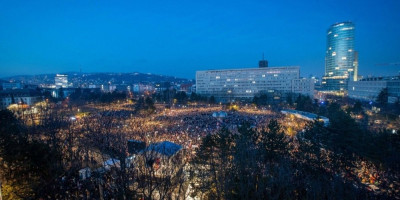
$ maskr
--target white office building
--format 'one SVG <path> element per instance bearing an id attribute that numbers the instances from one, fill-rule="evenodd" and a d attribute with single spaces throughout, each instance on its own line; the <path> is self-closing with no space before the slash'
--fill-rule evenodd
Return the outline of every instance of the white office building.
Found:
<path id="1" fill-rule="evenodd" d="M 207 96 L 213 96 L 220 101 L 229 101 L 235 99 L 251 99 L 256 95 L 265 92 L 265 93 L 278 92 L 283 94 L 290 93 L 299 93 L 307 95 L 313 95 L 314 91 L 314 82 L 310 79 L 300 79 L 300 68 L 297 66 L 292 66 L 288 67 L 276 67 L 254 68 L 232 69 L 222 70 L 218 70 L 196 71 L 196 93 Z"/>
<path id="2" fill-rule="evenodd" d="M 355 99 L 369 101 L 375 101 L 382 89 L 387 87 L 387 80 L 376 78 L 370 78 L 368 79 L 363 79 L 359 81 L 350 81 L 348 84 L 348 97 Z"/>
<path id="3" fill-rule="evenodd" d="M 348 84 L 348 96 L 351 98 L 360 100 L 371 101 L 376 101 L 379 94 L 384 88 L 388 88 L 389 103 L 393 103 L 399 100 L 400 94 L 400 81 L 399 77 L 396 76 L 392 77 L 372 77 L 361 79 L 358 81 L 350 81 Z"/>
<path id="4" fill-rule="evenodd" d="M 68 75 L 60 74 L 56 74 L 55 79 L 55 85 L 57 89 L 62 88 L 60 87 L 64 88 L 68 88 Z"/>
<path id="5" fill-rule="evenodd" d="M 14 90 L 0 91 L 0 110 L 5 109 L 7 109 L 11 104 L 15 104 L 22 105 L 22 104 L 30 106 L 42 100 L 41 94 L 36 91 L 37 90 L 23 89 L 16 89 Z"/>
<path id="6" fill-rule="evenodd" d="M 148 84 L 143 84 L 139 83 L 137 84 L 133 84 L 133 92 L 139 94 L 143 93 L 147 91 L 154 91 L 154 87 L 153 86 Z"/>
<path id="7" fill-rule="evenodd" d="M 312 96 L 314 95 L 315 81 L 315 79 L 299 78 L 301 79 L 293 79 L 292 82 L 292 92 L 297 94 L 301 94 L 305 95 Z"/>

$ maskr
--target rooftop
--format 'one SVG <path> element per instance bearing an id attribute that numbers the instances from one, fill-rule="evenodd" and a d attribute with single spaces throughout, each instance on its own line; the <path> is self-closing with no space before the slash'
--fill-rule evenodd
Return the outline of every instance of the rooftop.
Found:
<path id="1" fill-rule="evenodd" d="M 268 71 L 272 70 L 289 69 L 300 69 L 300 67 L 298 66 L 280 66 L 276 67 L 268 67 L 258 68 L 260 67 L 254 68 L 243 68 L 225 69 L 217 69 L 203 70 L 199 70 L 195 72 L 212 72 L 229 71 L 238 71 L 251 70 Z"/>
<path id="2" fill-rule="evenodd" d="M 180 150 L 182 149 L 182 146 L 169 141 L 163 141 L 163 142 L 151 144 L 146 150 L 147 151 L 154 151 L 161 154 L 166 156 L 169 157 L 175 154 Z"/>

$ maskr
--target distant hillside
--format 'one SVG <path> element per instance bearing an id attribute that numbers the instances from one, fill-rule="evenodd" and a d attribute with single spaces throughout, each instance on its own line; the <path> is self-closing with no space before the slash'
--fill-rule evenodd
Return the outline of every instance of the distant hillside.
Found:
<path id="1" fill-rule="evenodd" d="M 187 79 L 174 77 L 170 76 L 158 75 L 147 73 L 141 73 L 137 72 L 131 73 L 84 73 L 72 72 L 62 73 L 68 75 L 68 81 L 74 83 L 104 84 L 104 83 L 121 84 L 147 83 L 164 82 L 185 83 L 193 81 Z M 14 76 L 3 78 L 3 80 L 9 81 L 11 80 L 25 83 L 26 84 L 39 84 L 43 83 L 48 84 L 54 84 L 54 78 L 56 74 L 42 74 L 40 75 L 24 75 Z"/>

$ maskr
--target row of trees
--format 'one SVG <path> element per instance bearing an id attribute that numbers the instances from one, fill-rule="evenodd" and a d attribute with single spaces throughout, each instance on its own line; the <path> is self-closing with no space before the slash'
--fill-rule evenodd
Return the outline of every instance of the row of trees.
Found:
<path id="1" fill-rule="evenodd" d="M 172 168 L 164 168 L 160 170 L 148 163 L 154 162 L 154 156 L 147 156 L 137 157 L 134 164 L 129 158 L 127 142 L 133 136 L 119 131 L 119 128 L 126 124 L 127 117 L 118 113 L 106 112 L 100 112 L 78 121 L 71 120 L 67 111 L 56 107 L 47 112 L 42 118 L 40 123 L 27 126 L 21 121 L 15 118 L 12 112 L 6 110 L 0 111 L 0 180 L 3 199 L 134 199 L 143 198 L 148 199 L 157 198 L 168 199 L 173 192 L 179 196 L 183 196 L 183 171 L 179 167 L 177 172 Z M 149 98 L 138 100 L 144 102 L 137 105 L 138 112 L 151 110 L 154 105 Z M 89 167 L 93 170 L 90 177 L 82 181 L 78 175 L 78 170 Z M 115 159 L 109 164 L 108 169 L 100 167 L 111 158 Z M 143 136 L 141 140 L 152 140 L 151 136 L 147 137 L 142 133 L 137 133 L 138 137 Z M 184 155 L 177 157 L 171 163 L 184 160 Z M 180 162 L 177 166 L 182 167 L 183 162 Z M 140 104 L 145 108 L 140 108 Z M 151 151 L 149 155 L 154 155 Z"/>
<path id="2" fill-rule="evenodd" d="M 156 108 L 152 99 L 153 98 L 147 97 L 146 98 L 140 97 L 136 103 L 135 106 L 135 112 L 140 113 L 147 114 L 151 114 L 155 112 Z"/>
<path id="3" fill-rule="evenodd" d="M 252 103 L 258 106 L 265 106 L 273 104 L 279 104 L 284 102 L 289 106 L 293 107 L 295 102 L 296 104 L 296 109 L 309 112 L 313 112 L 318 106 L 317 102 L 309 97 L 309 96 L 299 94 L 291 93 L 287 93 L 283 95 L 279 95 L 275 96 L 280 98 L 276 100 L 274 94 L 263 93 L 258 95 L 257 96 L 256 94 L 252 100 Z"/>
<path id="4" fill-rule="evenodd" d="M 112 92 L 104 93 L 103 93 L 99 91 L 92 91 L 89 89 L 76 88 L 74 92 L 68 96 L 70 105 L 80 106 L 90 102 L 91 103 L 109 103 L 114 102 L 120 100 L 125 100 L 127 97 L 127 93 L 118 91 L 116 90 Z M 64 95 L 64 88 L 60 88 L 57 92 L 58 93 L 58 97 L 53 97 L 50 91 L 42 91 L 42 92 L 43 97 L 48 100 L 47 101 L 55 103 L 59 101 L 63 101 L 68 97 Z"/>
<path id="5" fill-rule="evenodd" d="M 170 104 L 176 103 L 179 104 L 184 105 L 188 103 L 189 101 L 192 102 L 215 104 L 216 100 L 214 96 L 206 97 L 208 96 L 203 96 L 194 92 L 192 92 L 189 97 L 186 92 L 182 91 L 177 91 L 174 89 L 168 89 L 154 94 L 153 95 L 153 99 L 158 102 L 164 102 Z"/>
<path id="6" fill-rule="evenodd" d="M 239 133 L 235 134 L 225 129 L 221 130 L 218 134 L 210 134 L 205 137 L 192 163 L 191 183 L 194 190 L 193 195 L 200 196 L 206 199 L 361 199 L 392 198 L 399 195 L 395 188 L 388 187 L 400 174 L 400 134 L 391 134 L 387 132 L 373 133 L 362 130 L 354 120 L 336 104 L 332 103 L 327 109 L 332 123 L 327 127 L 318 122 L 310 123 L 304 132 L 292 137 L 285 135 L 277 121 L 272 119 L 266 130 L 256 131 L 247 124 L 243 124 L 239 129 Z M 392 193 L 383 193 L 379 195 L 367 191 L 366 185 L 362 184 L 363 178 L 358 176 L 355 172 L 360 167 L 361 163 L 367 163 L 371 166 L 375 166 L 381 178 L 378 186 L 385 190 L 391 190 Z"/>
<path id="7" fill-rule="evenodd" d="M 74 93 L 72 93 L 69 97 L 71 103 L 77 105 L 82 105 L 88 102 L 109 103 L 114 102 L 119 100 L 121 101 L 126 100 L 127 96 L 126 92 L 121 92 L 116 90 L 112 92 L 104 93 L 100 92 L 96 92 L 80 89 L 82 88 L 77 88 Z"/>
<path id="8" fill-rule="evenodd" d="M 32 139 L 26 127 L 19 120 L 14 117 L 13 113 L 7 110 L 2 110 L 0 113 L 0 179 L 2 192 L 4 199 L 33 199 L 39 190 L 41 191 L 42 186 L 47 184 L 62 171 L 62 167 L 59 162 L 60 153 L 49 145 L 39 140 Z"/>
<path id="9" fill-rule="evenodd" d="M 204 199 L 360 199 L 368 196 L 367 192 L 362 196 L 363 189 L 355 187 L 341 176 L 336 175 L 337 170 L 333 171 L 328 171 L 331 167 L 330 157 L 319 148 L 317 144 L 303 138 L 304 137 L 287 138 L 281 130 L 277 121 L 271 119 L 267 130 L 259 132 L 252 130 L 249 125 L 243 124 L 239 130 L 239 135 L 233 134 L 225 129 L 215 135 L 209 135 L 203 139 L 203 142 L 192 165 L 193 169 L 191 179 L 194 190 L 193 195 L 200 196 Z"/>

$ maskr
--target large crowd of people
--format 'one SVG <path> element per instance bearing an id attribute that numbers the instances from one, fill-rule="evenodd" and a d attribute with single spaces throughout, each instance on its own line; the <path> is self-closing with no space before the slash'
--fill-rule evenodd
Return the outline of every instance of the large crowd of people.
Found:
<path id="1" fill-rule="evenodd" d="M 105 108 L 98 108 L 102 111 L 76 121 L 76 125 L 88 124 L 93 130 L 123 133 L 130 139 L 144 141 L 149 144 L 150 143 L 165 141 L 170 141 L 182 145 L 186 148 L 199 145 L 201 138 L 210 133 L 216 133 L 219 129 L 226 128 L 233 132 L 237 131 L 237 127 L 246 122 L 250 123 L 252 127 L 260 130 L 265 128 L 269 120 L 273 118 L 283 121 L 288 120 L 285 116 L 267 109 L 259 109 L 252 107 L 244 107 L 237 111 L 227 111 L 227 115 L 223 117 L 213 117 L 212 114 L 222 110 L 222 106 L 210 106 L 206 105 L 202 107 L 197 107 L 163 108 L 158 107 L 156 113 L 151 115 L 136 115 L 132 109 L 127 106 L 116 105 Z M 284 125 L 288 123 L 280 123 Z"/>
<path id="2" fill-rule="evenodd" d="M 191 159 L 205 137 L 209 134 L 219 134 L 221 129 L 227 129 L 234 134 L 239 133 L 238 129 L 243 123 L 247 123 L 255 130 L 260 133 L 266 129 L 271 119 L 276 119 L 283 132 L 291 137 L 300 132 L 304 132 L 309 121 L 297 118 L 293 115 L 286 115 L 270 107 L 257 107 L 253 105 L 237 105 L 234 109 L 230 106 L 212 104 L 176 105 L 170 105 L 156 104 L 153 113 L 137 112 L 135 104 L 130 102 L 120 102 L 107 105 L 99 104 L 89 104 L 75 108 L 67 107 L 47 107 L 36 114 L 32 119 L 50 119 L 49 123 L 55 123 L 53 127 L 45 123 L 38 123 L 33 129 L 40 129 L 44 134 L 37 134 L 51 146 L 52 132 L 56 134 L 60 141 L 63 157 L 67 164 L 71 159 L 75 162 L 68 164 L 72 166 L 77 163 L 76 168 L 88 167 L 94 170 L 100 168 L 105 161 L 111 158 L 121 159 L 117 154 L 125 154 L 130 157 L 127 146 L 128 140 L 144 141 L 147 145 L 158 142 L 169 141 L 182 146 L 185 152 L 190 152 L 185 157 Z M 368 162 L 356 167 L 354 172 L 363 183 L 381 186 L 391 181 L 386 181 L 387 175 L 381 173 Z M 79 179 L 72 179 L 78 183 L 80 184 Z M 111 192 L 113 187 L 107 187 Z"/>

